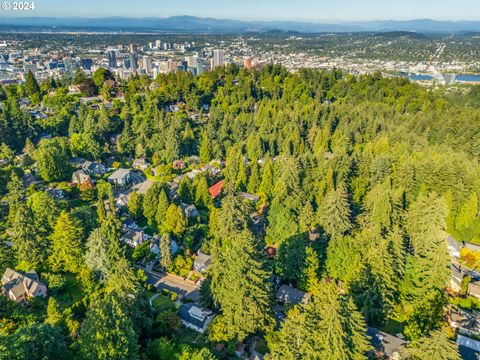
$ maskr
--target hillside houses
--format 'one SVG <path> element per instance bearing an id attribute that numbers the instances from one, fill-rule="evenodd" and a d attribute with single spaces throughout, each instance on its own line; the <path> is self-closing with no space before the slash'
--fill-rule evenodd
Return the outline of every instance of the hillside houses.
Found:
<path id="1" fill-rule="evenodd" d="M 450 268 L 451 276 L 449 286 L 450 293 L 462 296 L 467 295 L 480 299 L 480 273 L 476 269 L 472 269 L 465 263 L 469 263 L 469 257 L 474 259 L 477 252 L 480 256 L 480 246 L 475 244 L 457 242 L 451 235 L 446 238 L 449 253 L 453 259 Z M 457 331 L 457 342 L 461 354 L 464 359 L 476 359 L 480 353 L 480 343 L 476 340 L 480 335 L 480 313 L 476 311 L 468 311 L 458 306 L 449 305 L 448 310 L 448 320 L 451 327 Z"/>

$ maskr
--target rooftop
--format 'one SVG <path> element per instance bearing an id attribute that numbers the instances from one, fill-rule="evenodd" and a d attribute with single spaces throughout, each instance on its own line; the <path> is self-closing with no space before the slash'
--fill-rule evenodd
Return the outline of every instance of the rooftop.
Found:
<path id="1" fill-rule="evenodd" d="M 122 179 L 130 173 L 130 170 L 128 169 L 118 169 L 108 177 L 109 180 Z"/>

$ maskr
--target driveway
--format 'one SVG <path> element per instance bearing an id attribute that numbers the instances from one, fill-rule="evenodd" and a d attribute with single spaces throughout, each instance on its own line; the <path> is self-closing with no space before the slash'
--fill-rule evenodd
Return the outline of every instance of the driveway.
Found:
<path id="1" fill-rule="evenodd" d="M 200 287 L 195 284 L 189 280 L 184 280 L 183 278 L 170 274 L 150 271 L 143 269 L 147 278 L 147 283 L 152 285 L 159 290 L 164 289 L 177 293 L 180 297 L 184 297 L 191 300 L 196 301 L 200 301 Z"/>

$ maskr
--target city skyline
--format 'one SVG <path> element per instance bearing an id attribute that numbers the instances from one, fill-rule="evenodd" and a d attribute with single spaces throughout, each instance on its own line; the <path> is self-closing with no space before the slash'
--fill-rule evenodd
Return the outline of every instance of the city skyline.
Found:
<path id="1" fill-rule="evenodd" d="M 214 0 L 202 2 L 200 6 L 192 0 L 186 0 L 180 3 L 144 0 L 133 2 L 125 0 L 108 0 L 100 2 L 92 0 L 86 0 L 76 3 L 72 3 L 66 8 L 63 1 L 57 0 L 40 0 L 35 2 L 35 10 L 19 12 L 0 12 L 0 17 L 5 16 L 64 17 L 88 17 L 93 18 L 110 16 L 133 17 L 166 17 L 184 15 L 239 20 L 264 20 L 269 21 L 276 20 L 283 21 L 288 20 L 308 22 L 346 22 L 357 21 L 431 19 L 440 20 L 479 20 L 480 8 L 480 3 L 474 0 L 457 0 L 453 8 L 450 0 L 424 0 L 420 1 L 408 0 L 400 2 L 373 0 L 356 1 L 352 0 L 338 0 L 333 7 L 328 1 L 299 0 L 294 2 L 285 0 L 275 1 L 271 0 L 257 1 L 251 0 L 225 5 L 224 1 Z"/>

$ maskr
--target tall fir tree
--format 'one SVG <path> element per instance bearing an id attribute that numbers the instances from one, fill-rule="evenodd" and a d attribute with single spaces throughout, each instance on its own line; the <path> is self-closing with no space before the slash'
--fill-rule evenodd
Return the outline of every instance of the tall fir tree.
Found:
<path id="1" fill-rule="evenodd" d="M 402 351 L 402 358 L 406 360 L 428 360 L 432 359 L 445 360 L 460 360 L 461 358 L 458 348 L 454 341 L 450 340 L 445 330 L 440 329 L 433 332 L 428 336 L 419 339 L 410 343 L 407 348 Z"/>
<path id="2" fill-rule="evenodd" d="M 168 234 L 164 234 L 160 239 L 160 252 L 161 256 L 160 263 L 164 269 L 169 269 L 169 268 L 172 264 L 171 242 L 171 240 Z"/>
<path id="3" fill-rule="evenodd" d="M 221 306 L 221 314 L 214 319 L 209 336 L 213 341 L 226 341 L 234 339 L 242 341 L 249 335 L 261 331 L 267 331 L 273 328 L 274 322 L 271 310 L 271 285 L 269 281 L 269 274 L 264 269 L 259 255 L 256 251 L 253 236 L 247 229 L 231 234 L 222 247 L 217 241 L 212 247 L 212 265 L 210 271 L 212 277 L 211 288 L 214 301 Z"/>
<path id="4" fill-rule="evenodd" d="M 334 237 L 344 235 L 353 228 L 352 215 L 347 191 L 341 188 L 328 193 L 320 206 L 318 210 L 318 218 L 320 223 L 328 234 Z"/>
<path id="5" fill-rule="evenodd" d="M 49 263 L 54 271 L 61 271 L 77 273 L 80 270 L 83 253 L 82 239 L 83 231 L 77 222 L 65 211 L 63 211 L 58 218 L 50 237 L 51 245 L 51 252 L 49 258 Z"/>

